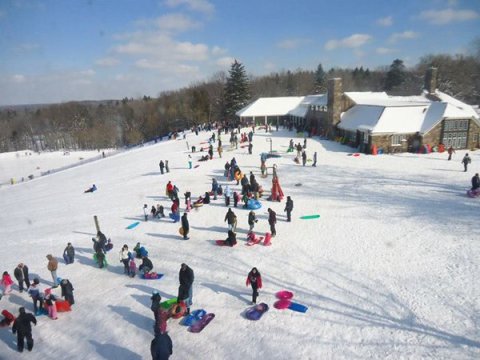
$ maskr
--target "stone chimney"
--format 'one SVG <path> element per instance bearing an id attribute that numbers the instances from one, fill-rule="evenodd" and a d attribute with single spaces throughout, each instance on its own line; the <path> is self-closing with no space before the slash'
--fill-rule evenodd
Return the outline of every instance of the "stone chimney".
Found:
<path id="1" fill-rule="evenodd" d="M 342 109 L 342 78 L 334 78 L 327 81 L 327 117 L 329 125 L 331 129 L 340 122 L 340 116 Z"/>
<path id="2" fill-rule="evenodd" d="M 436 93 L 435 92 L 437 85 L 437 68 L 433 67 L 429 67 L 431 68 L 428 68 L 425 74 L 425 79 L 424 88 L 427 92 L 427 93 L 432 95 Z"/>

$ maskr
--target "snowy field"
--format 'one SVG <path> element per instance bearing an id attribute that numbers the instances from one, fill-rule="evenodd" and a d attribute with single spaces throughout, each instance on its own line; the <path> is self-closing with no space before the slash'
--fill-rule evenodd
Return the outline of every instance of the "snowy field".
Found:
<path id="1" fill-rule="evenodd" d="M 8 329 L 0 329 L 0 359 L 148 359 L 154 321 L 150 306 L 151 292 L 157 289 L 165 300 L 177 295 L 179 265 L 185 261 L 195 272 L 193 309 L 203 308 L 217 316 L 200 334 L 189 333 L 177 320 L 169 319 L 168 330 L 174 345 L 172 359 L 239 359 L 480 359 L 480 288 L 478 279 L 480 259 L 479 199 L 468 198 L 465 193 L 475 172 L 480 170 L 480 152 L 473 152 L 471 168 L 466 174 L 460 161 L 466 151 L 458 151 L 449 162 L 446 153 L 424 155 L 406 154 L 352 157 L 350 148 L 331 141 L 308 139 L 307 157 L 318 151 L 318 167 L 296 165 L 286 150 L 291 137 L 296 143 L 303 140 L 286 131 L 268 133 L 256 131 L 252 156 L 244 148 L 224 152 L 223 159 L 197 163 L 200 153 L 193 154 L 195 169 L 187 169 L 187 142 L 198 147 L 209 138 L 210 133 L 188 134 L 186 140 L 171 140 L 125 152 L 16 185 L 0 186 L 0 236 L 4 250 L 0 270 L 12 273 L 19 261 L 28 264 L 31 273 L 40 276 L 42 288 L 52 285 L 45 255 L 51 253 L 59 259 L 58 276 L 69 279 L 74 286 L 76 302 L 72 312 L 60 313 L 57 321 L 41 316 L 33 330 L 35 345 L 32 353 L 17 354 L 15 338 Z M 268 230 L 267 207 L 277 211 L 277 233 L 272 246 L 245 246 L 248 209 L 233 209 L 238 218 L 238 245 L 233 248 L 215 246 L 214 239 L 226 239 L 227 225 L 223 220 L 227 209 L 221 198 L 190 213 L 190 240 L 184 242 L 178 233 L 179 224 L 166 219 L 143 221 L 142 204 L 163 204 L 168 212 L 170 204 L 165 195 L 165 185 L 169 179 L 179 187 L 183 209 L 183 192 L 191 191 L 193 200 L 210 189 L 213 176 L 224 186 L 223 165 L 234 156 L 244 173 L 254 172 L 258 181 L 266 190 L 270 190 L 271 178 L 261 179 L 259 153 L 270 149 L 269 136 L 282 158 L 267 160 L 267 166 L 277 164 L 279 179 L 285 194 L 294 200 L 293 221 L 287 224 L 284 211 L 285 201 L 274 203 L 262 199 L 255 231 L 262 236 Z M 139 241 L 148 249 L 156 271 L 165 274 L 160 281 L 125 277 L 118 255 L 123 243 L 132 248 Z M 242 314 L 249 306 L 252 290 L 244 285 L 247 274 L 254 265 L 261 271 L 264 285 L 258 301 L 270 304 L 270 310 L 257 322 L 246 320 Z M 116 244 L 107 256 L 110 264 L 106 270 L 98 269 L 92 259 L 92 238 L 95 234 L 93 215 L 98 215 L 101 229 Z M 283 289 L 294 291 L 296 301 L 309 307 L 306 314 L 273 308 L 276 292 Z M 19 305 L 33 311 L 32 300 L 15 286 L 12 294 L 0 300 L 0 307 L 17 315 Z M 0 157 L 2 177 L 9 168 L 7 178 L 27 175 L 33 171 L 15 157 Z M 62 254 L 67 242 L 72 242 L 77 252 L 75 264 L 64 266 Z M 169 159 L 170 173 L 160 176 L 158 164 L 161 159 Z M 300 220 L 300 215 L 321 214 L 317 220 Z M 92 194 L 82 193 L 94 182 L 99 189 Z M 131 231 L 124 228 L 136 220 L 141 224 Z M 222 135 L 223 146 L 228 145 L 228 136 Z M 241 189 L 233 182 L 228 182 L 234 191 Z M 32 155 L 39 160 L 49 154 Z"/>
<path id="2" fill-rule="evenodd" d="M 11 184 L 11 182 L 17 183 L 30 180 L 29 175 L 34 178 L 83 163 L 102 158 L 102 153 L 98 151 L 59 151 L 38 153 L 28 150 L 5 153 L 0 153 L 0 185 Z M 111 150 L 104 150 L 105 156 L 114 152 Z"/>

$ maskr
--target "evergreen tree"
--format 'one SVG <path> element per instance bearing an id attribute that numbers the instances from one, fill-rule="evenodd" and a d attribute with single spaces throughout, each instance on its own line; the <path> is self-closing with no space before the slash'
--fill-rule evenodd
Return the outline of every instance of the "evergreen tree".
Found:
<path id="1" fill-rule="evenodd" d="M 242 108 L 247 105 L 250 98 L 249 87 L 249 81 L 243 65 L 236 60 L 235 60 L 231 67 L 226 83 L 224 96 L 225 110 L 225 116 L 227 121 L 231 121 L 236 117 L 235 113 Z"/>
<path id="2" fill-rule="evenodd" d="M 396 87 L 400 85 L 405 81 L 406 77 L 406 70 L 402 60 L 396 58 L 390 66 L 390 68 L 386 75 L 385 86 L 385 90 L 391 90 Z"/>
<path id="3" fill-rule="evenodd" d="M 315 73 L 315 84 L 314 93 L 319 94 L 326 93 L 326 78 L 327 76 L 323 68 L 321 63 L 320 62 Z"/>

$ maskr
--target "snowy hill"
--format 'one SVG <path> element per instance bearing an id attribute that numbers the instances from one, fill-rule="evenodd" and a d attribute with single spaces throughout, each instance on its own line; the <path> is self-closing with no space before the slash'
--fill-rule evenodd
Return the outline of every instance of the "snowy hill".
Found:
<path id="1" fill-rule="evenodd" d="M 31 355 L 16 352 L 16 338 L 9 329 L 0 329 L 0 359 L 46 358 L 69 359 L 149 359 L 154 320 L 149 306 L 152 290 L 158 290 L 164 300 L 177 295 L 179 265 L 185 261 L 195 272 L 192 309 L 203 308 L 217 316 L 200 334 L 189 333 L 177 320 L 169 319 L 168 330 L 174 345 L 172 359 L 427 359 L 474 359 L 480 357 L 480 289 L 478 282 L 480 255 L 479 199 L 469 199 L 465 194 L 480 163 L 480 154 L 473 152 L 471 169 L 464 174 L 459 151 L 450 162 L 445 154 L 413 155 L 348 156 L 351 149 L 330 141 L 309 138 L 306 150 L 309 158 L 318 151 L 318 167 L 297 165 L 286 151 L 290 137 L 297 143 L 303 140 L 284 130 L 268 134 L 258 130 L 254 136 L 252 156 L 245 147 L 223 152 L 223 159 L 197 163 L 200 153 L 193 154 L 195 169 L 187 169 L 187 145 L 203 146 L 211 133 L 188 134 L 186 139 L 166 141 L 125 152 L 20 184 L 0 187 L 0 236 L 4 249 L 0 270 L 12 274 L 19 261 L 28 264 L 31 273 L 40 276 L 42 288 L 52 285 L 45 255 L 52 254 L 59 259 L 58 276 L 69 279 L 74 286 L 76 302 L 72 312 L 60 313 L 57 321 L 41 316 L 33 330 L 35 346 Z M 256 211 L 259 221 L 255 228 L 257 234 L 268 232 L 267 207 L 277 211 L 277 233 L 272 246 L 245 246 L 248 210 L 237 208 L 239 243 L 233 248 L 216 246 L 213 240 L 226 238 L 227 224 L 223 221 L 227 210 L 222 198 L 189 213 L 191 239 L 185 242 L 178 233 L 179 224 L 167 219 L 143 221 L 142 205 L 162 204 L 168 213 L 170 202 L 165 195 L 165 184 L 170 180 L 179 187 L 182 213 L 184 208 L 183 193 L 191 190 L 193 200 L 210 189 L 213 176 L 237 192 L 241 188 L 223 177 L 223 165 L 234 156 L 245 174 L 253 171 L 268 197 L 272 178 L 261 179 L 259 153 L 270 149 L 269 136 L 282 158 L 267 160 L 268 167 L 278 164 L 278 175 L 285 195 L 290 195 L 294 202 L 292 223 L 286 223 L 285 202 L 275 203 L 262 199 L 262 208 Z M 118 253 L 124 243 L 132 249 L 138 241 L 148 249 L 156 271 L 166 275 L 158 281 L 126 278 Z M 246 275 L 254 265 L 261 272 L 264 284 L 258 301 L 270 304 L 270 310 L 257 323 L 246 319 L 241 315 L 250 304 L 251 290 L 245 286 Z M 107 256 L 110 266 L 105 270 L 99 269 L 93 261 L 92 237 L 96 234 L 93 215 L 98 216 L 101 229 L 115 244 Z M 294 291 L 296 301 L 309 307 L 306 314 L 273 308 L 275 293 L 283 289 Z M 32 300 L 15 286 L 12 293 L 0 299 L 0 309 L 6 309 L 17 315 L 19 305 L 33 311 Z M 68 241 L 77 249 L 76 262 L 70 265 L 63 264 L 62 253 Z M 158 162 L 169 159 L 170 173 L 160 175 Z M 318 220 L 300 220 L 300 215 L 321 214 Z M 1 158 L 2 166 L 14 167 L 15 159 Z M 82 193 L 94 182 L 99 189 L 93 193 Z M 131 231 L 124 228 L 136 220 L 141 224 Z M 224 147 L 228 147 L 228 135 L 221 134 Z"/>

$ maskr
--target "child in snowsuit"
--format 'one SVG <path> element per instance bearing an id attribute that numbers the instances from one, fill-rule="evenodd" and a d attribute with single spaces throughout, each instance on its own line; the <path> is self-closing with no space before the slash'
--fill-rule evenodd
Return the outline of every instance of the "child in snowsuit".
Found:
<path id="1" fill-rule="evenodd" d="M 73 290 L 74 290 L 73 286 L 69 280 L 67 279 L 62 279 L 60 284 L 61 288 L 61 294 L 70 305 L 72 305 L 75 303 L 74 299 Z"/>
<path id="2" fill-rule="evenodd" d="M 66 264 L 70 264 L 74 262 L 75 252 L 75 250 L 72 244 L 69 242 L 64 250 L 63 254 L 63 258 L 64 258 Z"/>
<path id="3" fill-rule="evenodd" d="M 9 327 L 15 320 L 16 319 L 15 316 L 8 311 L 6 310 L 2 310 L 1 314 L 4 316 L 4 320 L 3 318 L 0 322 L 0 328 L 5 327 Z"/>
<path id="4" fill-rule="evenodd" d="M 251 285 L 253 291 L 252 296 L 252 303 L 256 305 L 256 301 L 259 294 L 258 289 L 262 288 L 262 280 L 261 276 L 256 267 L 254 267 L 249 273 L 247 277 L 246 283 L 246 287 L 247 286 Z"/>
<path id="5" fill-rule="evenodd" d="M 56 320 L 57 318 L 56 298 L 52 293 L 51 295 L 51 290 L 52 289 L 49 288 L 45 289 L 45 301 L 47 308 L 48 314 L 51 319 Z"/>
<path id="6" fill-rule="evenodd" d="M 37 316 L 39 314 L 41 309 L 43 308 L 43 304 L 44 300 L 43 294 L 40 290 L 39 285 L 39 280 L 40 279 L 36 278 L 33 280 L 33 284 L 30 287 L 28 291 L 29 295 L 31 296 L 33 301 L 34 312 Z"/>
<path id="7" fill-rule="evenodd" d="M 131 257 L 129 263 L 129 276 L 133 278 L 134 277 L 135 277 L 137 269 L 135 261 L 133 257 Z"/>
<path id="8" fill-rule="evenodd" d="M 4 289 L 3 291 L 4 295 L 7 295 L 11 293 L 11 286 L 13 283 L 13 281 L 7 271 L 5 271 L 0 282 L 3 285 Z"/>
<path id="9" fill-rule="evenodd" d="M 165 334 L 167 329 L 168 312 L 162 309 L 161 304 L 160 306 L 161 301 L 161 297 L 157 290 L 152 292 L 151 300 L 152 302 L 151 309 L 154 314 L 155 323 L 154 328 L 154 334 Z"/>
<path id="10" fill-rule="evenodd" d="M 237 207 L 238 203 L 239 194 L 237 192 L 233 192 L 233 197 L 234 207 Z"/>
<path id="11" fill-rule="evenodd" d="M 157 207 L 157 217 L 163 217 L 161 218 L 165 217 L 164 211 L 164 207 L 162 205 L 158 204 Z"/>

